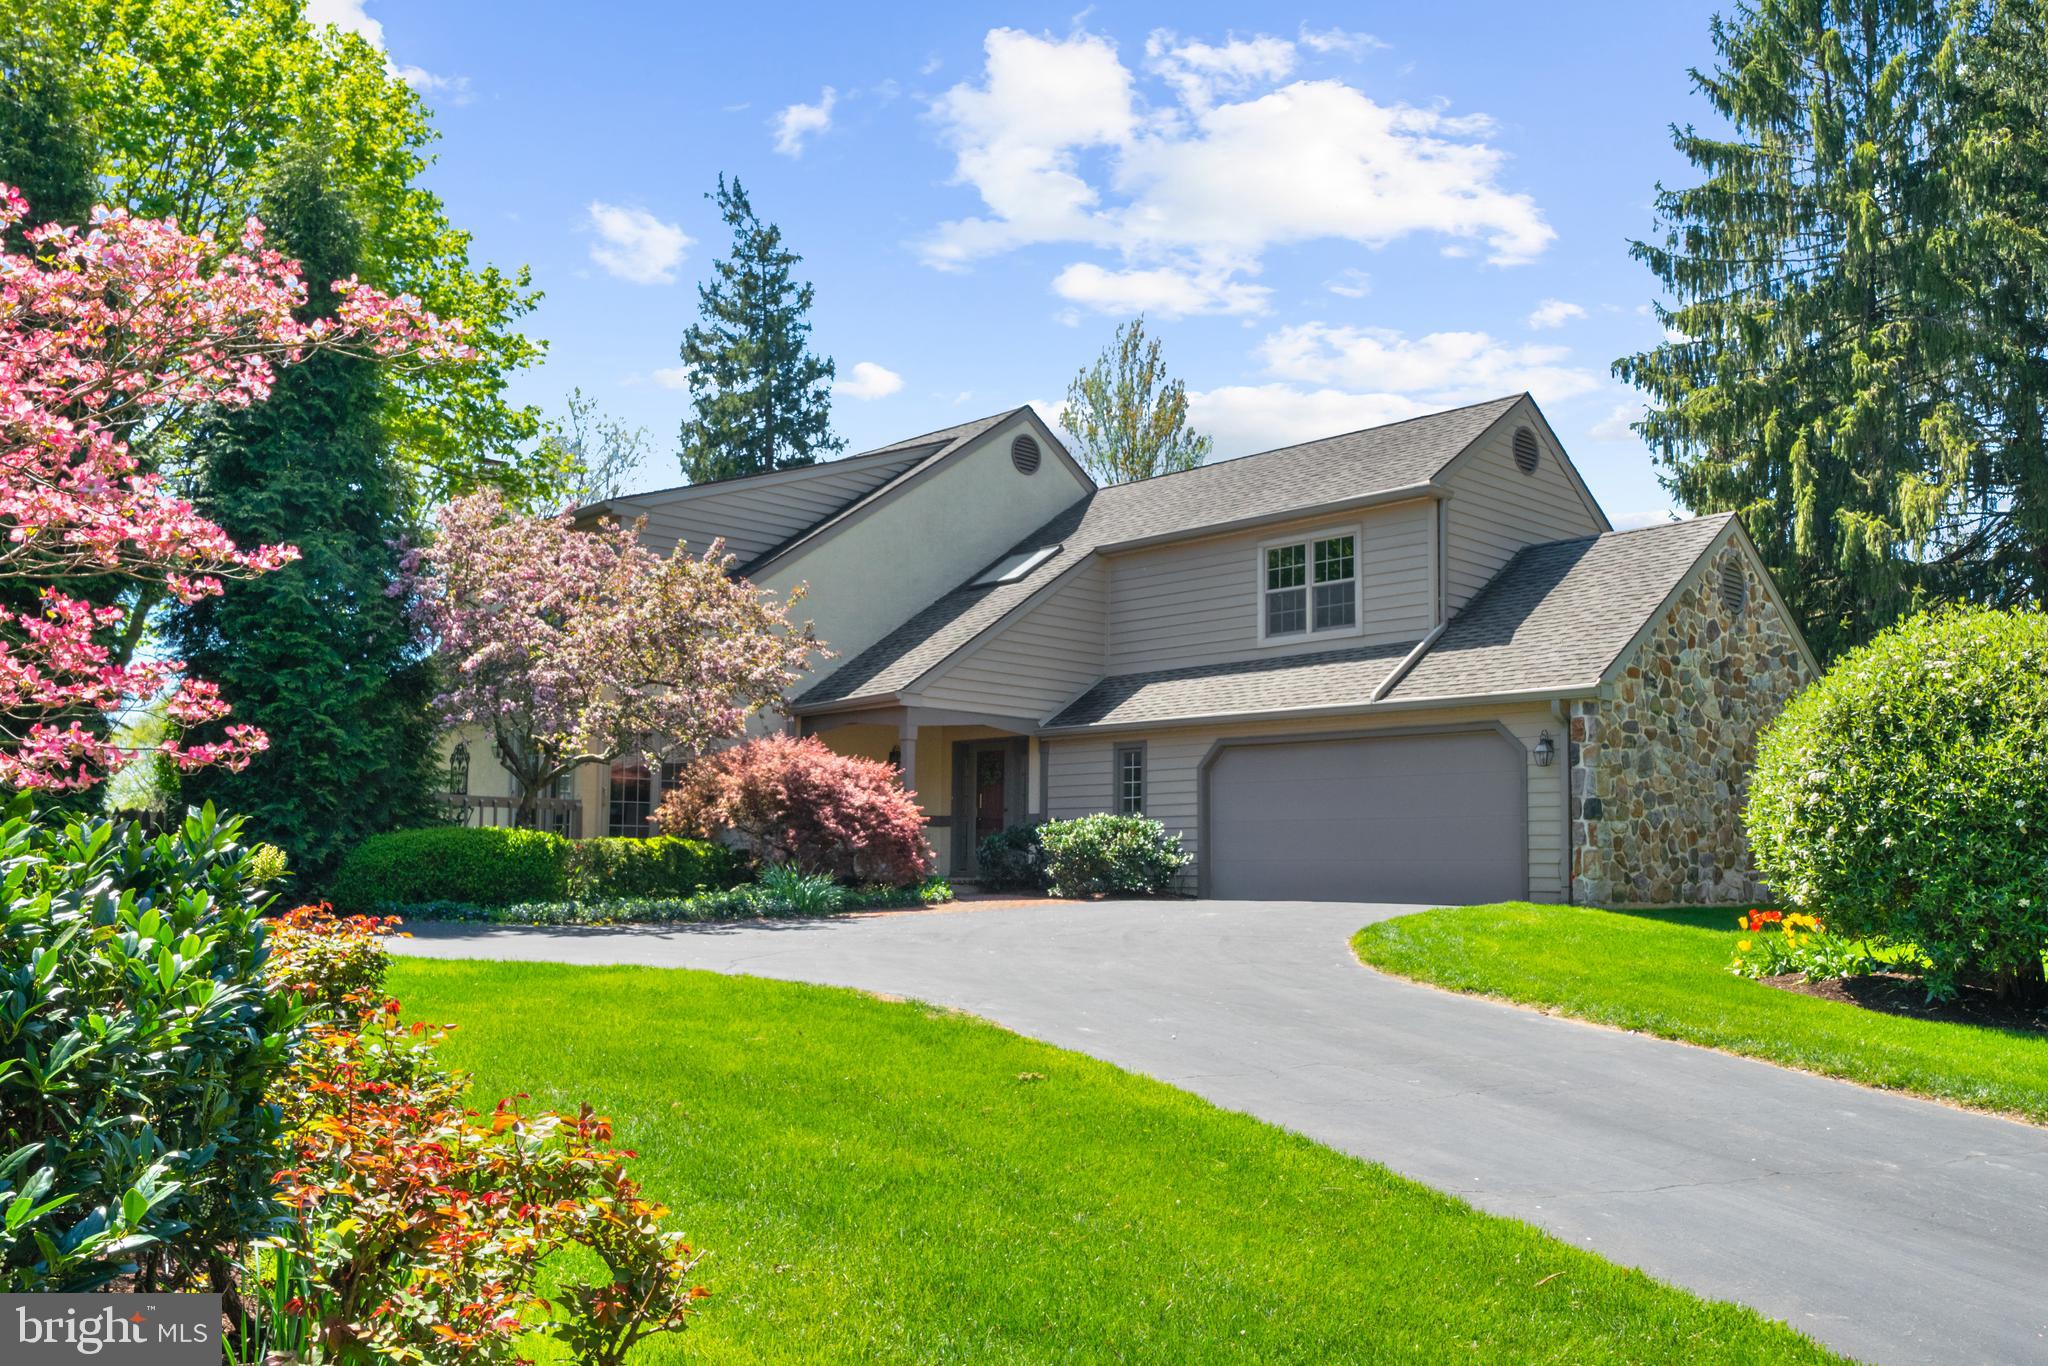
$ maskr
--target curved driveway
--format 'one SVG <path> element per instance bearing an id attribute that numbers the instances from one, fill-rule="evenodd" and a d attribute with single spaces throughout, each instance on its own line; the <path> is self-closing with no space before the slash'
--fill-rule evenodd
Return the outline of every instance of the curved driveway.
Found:
<path id="1" fill-rule="evenodd" d="M 2048 1362 L 2048 1130 L 1418 986 L 1360 968 L 1346 942 L 1360 924 L 1413 907 L 1184 902 L 965 908 L 815 922 L 598 930 L 421 925 L 402 951 L 419 955 L 693 967 L 861 988 L 960 1007 L 1042 1040 L 1083 1051 L 1305 1134 L 1707 1296 L 1746 1302 L 1853 1356 L 1885 1362 Z"/>

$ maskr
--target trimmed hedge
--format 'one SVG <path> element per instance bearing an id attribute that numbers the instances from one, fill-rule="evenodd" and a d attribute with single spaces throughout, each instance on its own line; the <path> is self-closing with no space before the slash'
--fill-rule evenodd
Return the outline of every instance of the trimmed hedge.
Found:
<path id="1" fill-rule="evenodd" d="M 447 826 L 394 832 L 367 839 L 347 856 L 333 878 L 328 896 L 338 910 L 352 914 L 385 913 L 391 908 L 447 901 L 480 907 L 626 897 L 687 897 L 703 890 L 731 887 L 745 875 L 740 859 L 729 850 L 705 842 L 664 837 L 643 840 L 615 838 L 574 841 L 543 831 Z"/>
<path id="2" fill-rule="evenodd" d="M 921 885 L 905 887 L 851 888 L 832 886 L 837 895 L 799 906 L 779 896 L 770 888 L 754 883 L 683 898 L 613 898 L 600 900 L 531 902 L 491 907 L 448 901 L 385 908 L 406 921 L 438 921 L 530 925 L 596 925 L 626 923 L 697 923 L 770 917 L 817 916 L 942 904 L 953 899 L 952 887 L 942 879 L 933 878 Z"/>
<path id="3" fill-rule="evenodd" d="M 567 899 L 669 898 L 691 895 L 701 890 L 721 890 L 736 886 L 747 878 L 746 861 L 737 852 L 707 841 L 674 837 L 636 838 L 608 837 L 566 842 L 565 883 Z"/>

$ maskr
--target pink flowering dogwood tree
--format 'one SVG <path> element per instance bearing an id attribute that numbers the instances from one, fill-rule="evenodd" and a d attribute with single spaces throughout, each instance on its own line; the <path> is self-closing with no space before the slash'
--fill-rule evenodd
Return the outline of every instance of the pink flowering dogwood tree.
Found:
<path id="1" fill-rule="evenodd" d="M 777 706 L 819 647 L 808 622 L 796 623 L 789 614 L 802 589 L 782 601 L 733 574 L 721 541 L 697 557 L 681 545 L 664 558 L 639 543 L 637 527 L 606 521 L 580 527 L 573 516 L 512 516 L 495 491 L 485 491 L 452 501 L 441 512 L 437 539 L 407 558 L 422 626 L 435 642 L 450 676 L 448 688 L 436 701 L 443 724 L 483 726 L 520 790 L 519 824 L 531 824 L 536 800 L 550 782 L 586 762 L 607 763 L 633 752 L 655 758 L 691 757 L 742 734 L 750 714 Z"/>
<path id="2" fill-rule="evenodd" d="M 430 363 L 464 356 L 459 324 L 444 324 L 407 297 L 390 297 L 350 279 L 332 285 L 343 301 L 334 318 L 303 323 L 296 315 L 307 293 L 297 264 L 264 246 L 261 224 L 250 218 L 237 249 L 179 231 L 174 223 L 98 209 L 87 230 L 51 225 L 29 230 L 23 253 L 0 252 L 0 581 L 40 590 L 34 609 L 0 607 L 0 787 L 55 790 L 87 788 L 133 756 L 80 719 L 161 696 L 172 720 L 186 727 L 222 719 L 228 712 L 216 689 L 172 660 L 118 661 L 101 641 L 127 615 L 121 607 L 80 602 L 57 587 L 67 580 L 112 576 L 189 602 L 222 591 L 222 578 L 265 573 L 296 557 L 291 546 L 241 547 L 139 464 L 127 439 L 179 413 L 250 405 L 268 395 L 277 369 L 324 348 Z M 221 740 L 196 745 L 167 740 L 158 749 L 182 767 L 244 763 L 267 742 L 254 727 L 228 725 Z M 30 208 L 13 188 L 0 183 L 0 231 L 25 221 Z"/>

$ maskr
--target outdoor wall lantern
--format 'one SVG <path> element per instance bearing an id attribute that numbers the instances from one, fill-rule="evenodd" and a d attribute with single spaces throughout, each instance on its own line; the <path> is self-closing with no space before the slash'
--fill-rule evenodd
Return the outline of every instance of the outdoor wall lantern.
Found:
<path id="1" fill-rule="evenodd" d="M 1556 748 L 1550 732 L 1546 731 L 1541 733 L 1534 749 L 1535 762 L 1539 766 L 1547 767 L 1551 765 L 1555 756 Z"/>

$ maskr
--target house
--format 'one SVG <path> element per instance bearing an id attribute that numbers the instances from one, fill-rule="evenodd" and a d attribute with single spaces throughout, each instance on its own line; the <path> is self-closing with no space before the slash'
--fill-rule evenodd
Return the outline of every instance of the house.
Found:
<path id="1" fill-rule="evenodd" d="M 813 467 L 617 499 L 606 511 L 639 519 L 658 548 L 725 537 L 745 576 L 777 593 L 807 583 L 807 613 L 833 652 L 790 698 L 791 724 L 838 750 L 896 762 L 917 794 L 945 871 L 971 878 L 979 838 L 1009 825 L 1102 811 L 1141 812 L 1181 831 L 1194 858 L 1188 889 L 1216 897 L 1454 903 L 1513 899 L 1650 904 L 1752 899 L 1757 893 L 1739 822 L 1756 733 L 1818 669 L 1738 520 L 1726 515 L 1614 532 L 1532 399 L 1517 395 L 1126 485 L 1098 489 L 1028 407 Z M 578 776 L 576 798 L 612 832 L 639 833 L 666 777 L 628 763 Z"/>

